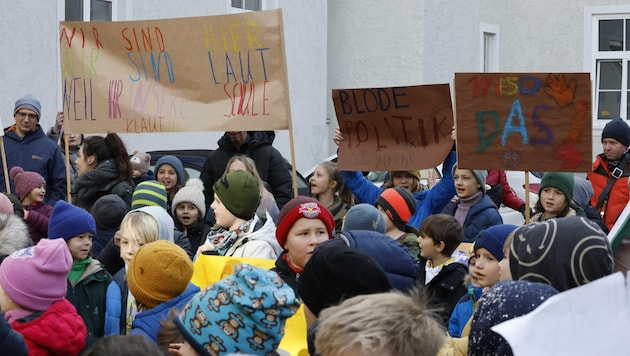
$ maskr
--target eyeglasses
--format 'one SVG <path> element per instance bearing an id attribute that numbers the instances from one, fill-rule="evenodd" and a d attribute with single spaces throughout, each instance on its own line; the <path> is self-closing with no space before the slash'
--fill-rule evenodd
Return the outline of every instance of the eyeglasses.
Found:
<path id="1" fill-rule="evenodd" d="M 19 110 L 16 114 L 16 116 L 20 119 L 28 118 L 29 120 L 33 120 L 38 118 L 37 114 L 27 113 L 20 111 Z"/>

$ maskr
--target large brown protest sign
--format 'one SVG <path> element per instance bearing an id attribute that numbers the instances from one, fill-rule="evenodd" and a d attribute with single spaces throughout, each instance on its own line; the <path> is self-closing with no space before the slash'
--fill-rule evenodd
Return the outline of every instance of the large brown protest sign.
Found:
<path id="1" fill-rule="evenodd" d="M 336 89 L 332 94 L 340 129 L 345 139 L 339 147 L 338 165 L 340 169 L 349 170 L 380 171 L 391 170 L 415 170 L 437 166 L 442 162 L 453 145 L 451 134 L 453 119 L 452 103 L 448 84 L 361 89 Z"/>
<path id="2" fill-rule="evenodd" d="M 455 91 L 458 165 L 463 168 L 476 169 L 521 170 L 586 172 L 591 169 L 592 149 L 591 90 L 589 73 L 455 73 Z"/>
<path id="3" fill-rule="evenodd" d="M 125 133 L 189 131 L 264 130 L 288 129 L 290 120 L 290 112 L 281 9 L 229 15 L 143 21 L 109 22 L 60 22 L 60 44 L 64 121 L 66 133 L 89 133 L 116 132 Z"/>

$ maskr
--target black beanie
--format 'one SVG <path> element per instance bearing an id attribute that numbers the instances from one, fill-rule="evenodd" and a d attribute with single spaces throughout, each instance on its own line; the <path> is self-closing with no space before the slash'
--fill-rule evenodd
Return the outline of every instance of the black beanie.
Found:
<path id="1" fill-rule="evenodd" d="M 336 238 L 319 245 L 303 269 L 298 285 L 298 293 L 308 308 L 317 316 L 325 308 L 339 304 L 343 300 L 360 295 L 387 292 L 391 290 L 391 286 L 384 271 L 372 257 L 357 249 L 347 246 L 343 240 Z"/>
<path id="2" fill-rule="evenodd" d="M 606 138 L 612 138 L 618 141 L 625 146 L 630 146 L 630 128 L 624 120 L 620 118 L 616 118 L 606 124 L 602 132 L 602 141 Z"/>

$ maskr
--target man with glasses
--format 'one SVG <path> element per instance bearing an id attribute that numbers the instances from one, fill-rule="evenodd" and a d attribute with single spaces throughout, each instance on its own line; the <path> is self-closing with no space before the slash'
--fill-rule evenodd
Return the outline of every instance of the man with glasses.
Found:
<path id="1" fill-rule="evenodd" d="M 21 167 L 26 171 L 36 172 L 43 176 L 46 181 L 46 204 L 53 205 L 59 200 L 65 200 L 67 192 L 66 185 L 65 162 L 61 151 L 58 145 L 47 137 L 39 124 L 41 105 L 38 99 L 29 94 L 16 101 L 14 112 L 15 124 L 4 129 L 4 143 L 8 170 L 15 166 Z M 2 170 L 0 170 L 0 191 L 6 192 L 5 178 Z M 11 193 L 15 192 L 14 182 L 11 182 Z"/>

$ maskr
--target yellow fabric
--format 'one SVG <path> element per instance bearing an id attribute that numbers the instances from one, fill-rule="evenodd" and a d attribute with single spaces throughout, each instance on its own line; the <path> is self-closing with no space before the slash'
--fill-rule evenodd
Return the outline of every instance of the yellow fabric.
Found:
<path id="1" fill-rule="evenodd" d="M 194 267 L 193 276 L 191 282 L 200 288 L 203 289 L 220 280 L 233 272 L 234 266 L 240 263 L 246 263 L 258 267 L 266 269 L 272 269 L 275 265 L 275 260 L 271 259 L 249 258 L 245 258 L 229 256 L 207 255 L 199 254 L 194 263 Z M 304 307 L 300 306 L 298 310 L 292 317 L 287 320 L 285 327 L 285 334 L 278 348 L 288 352 L 293 356 L 308 356 L 306 320 L 304 314 Z"/>
<path id="2" fill-rule="evenodd" d="M 468 353 L 468 336 L 460 338 L 455 338 L 447 337 L 442 347 L 439 351 L 437 355 L 440 356 L 466 356 Z"/>

